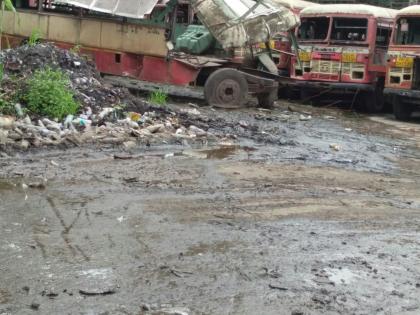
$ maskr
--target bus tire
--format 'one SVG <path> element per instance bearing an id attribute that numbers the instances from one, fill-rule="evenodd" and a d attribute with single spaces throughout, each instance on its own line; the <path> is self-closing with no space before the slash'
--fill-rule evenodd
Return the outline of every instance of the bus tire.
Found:
<path id="1" fill-rule="evenodd" d="M 392 104 L 393 106 L 393 112 L 396 119 L 402 121 L 406 121 L 410 119 L 411 117 L 412 112 L 412 108 L 410 104 L 407 104 L 402 101 L 400 97 L 396 96 L 394 96 Z"/>
<path id="2" fill-rule="evenodd" d="M 242 107 L 246 104 L 248 92 L 248 84 L 244 75 L 236 69 L 226 68 L 222 68 L 213 72 L 208 78 L 205 83 L 204 92 L 205 99 L 209 105 L 217 107 L 228 108 L 238 108 Z"/>
<path id="3" fill-rule="evenodd" d="M 273 108 L 275 101 L 279 100 L 278 99 L 278 89 L 274 89 L 268 93 L 262 93 L 257 95 L 258 103 L 259 107 L 268 109 Z"/>

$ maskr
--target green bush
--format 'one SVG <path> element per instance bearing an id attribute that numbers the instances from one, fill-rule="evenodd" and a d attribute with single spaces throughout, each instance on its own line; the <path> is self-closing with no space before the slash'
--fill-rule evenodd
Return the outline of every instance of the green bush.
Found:
<path id="1" fill-rule="evenodd" d="M 79 108 L 79 104 L 75 101 L 73 92 L 70 89 L 70 78 L 60 70 L 53 70 L 49 68 L 45 69 L 37 70 L 32 77 L 27 82 L 27 90 L 23 98 L 27 105 L 27 108 L 30 112 L 49 117 L 53 119 L 56 118 L 61 119 L 70 114 L 75 114 Z"/>

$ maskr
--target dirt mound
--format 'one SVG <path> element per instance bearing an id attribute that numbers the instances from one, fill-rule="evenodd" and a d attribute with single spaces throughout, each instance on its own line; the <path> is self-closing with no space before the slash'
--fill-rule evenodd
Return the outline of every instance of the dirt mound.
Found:
<path id="1" fill-rule="evenodd" d="M 121 102 L 121 100 L 127 98 L 127 96 L 124 90 L 112 87 L 104 83 L 92 62 L 74 52 L 58 48 L 48 43 L 33 45 L 34 46 L 27 45 L 12 49 L 5 50 L 0 53 L 0 62 L 4 67 L 2 89 L 6 92 L 15 90 L 24 79 L 30 77 L 36 70 L 48 67 L 55 69 L 59 69 L 68 74 L 71 81 L 75 96 L 82 106 L 82 109 L 90 106 L 95 113 L 104 107 L 111 107 Z"/>

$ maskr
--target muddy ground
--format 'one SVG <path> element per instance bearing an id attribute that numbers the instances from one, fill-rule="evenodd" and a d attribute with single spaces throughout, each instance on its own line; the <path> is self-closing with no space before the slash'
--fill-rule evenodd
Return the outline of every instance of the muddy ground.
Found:
<path id="1" fill-rule="evenodd" d="M 253 109 L 229 112 L 200 108 L 203 117 L 193 123 L 215 134 L 224 134 L 225 138 L 199 145 L 186 142 L 136 147 L 131 153 L 117 147 L 89 147 L 9 153 L 0 159 L 0 314 L 294 314 L 420 314 L 420 122 L 398 123 L 387 116 L 369 117 L 340 110 L 315 108 L 281 103 L 272 112 Z"/>

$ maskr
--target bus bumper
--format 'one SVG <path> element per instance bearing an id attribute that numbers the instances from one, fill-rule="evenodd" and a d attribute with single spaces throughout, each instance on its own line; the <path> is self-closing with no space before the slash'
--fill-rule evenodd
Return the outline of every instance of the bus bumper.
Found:
<path id="1" fill-rule="evenodd" d="M 324 93 L 338 93 L 353 94 L 358 91 L 371 92 L 375 91 L 375 84 L 346 83 L 340 82 L 330 82 L 308 81 L 299 81 L 295 80 L 293 84 L 294 88 L 299 89 L 299 90 L 304 89 L 310 91 Z"/>
<path id="2" fill-rule="evenodd" d="M 418 90 L 409 90 L 401 89 L 389 88 L 385 88 L 384 91 L 384 95 L 387 97 L 391 97 L 398 96 L 404 98 L 405 101 L 409 101 L 411 103 L 415 103 L 420 104 L 420 91 Z"/>

